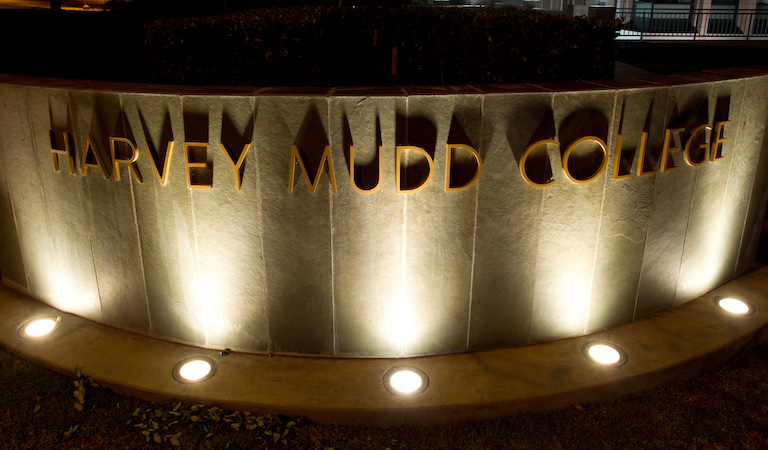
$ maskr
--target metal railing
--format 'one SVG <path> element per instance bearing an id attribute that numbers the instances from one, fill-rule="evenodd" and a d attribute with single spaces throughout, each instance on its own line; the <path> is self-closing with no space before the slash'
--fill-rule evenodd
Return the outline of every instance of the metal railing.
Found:
<path id="1" fill-rule="evenodd" d="M 755 38 L 768 39 L 768 9 L 753 10 L 729 9 L 695 9 L 688 6 L 671 4 L 636 3 L 632 8 L 616 8 L 616 19 L 623 19 L 624 24 L 618 39 L 632 39 L 671 38 L 690 39 L 713 38 L 746 40 Z"/>

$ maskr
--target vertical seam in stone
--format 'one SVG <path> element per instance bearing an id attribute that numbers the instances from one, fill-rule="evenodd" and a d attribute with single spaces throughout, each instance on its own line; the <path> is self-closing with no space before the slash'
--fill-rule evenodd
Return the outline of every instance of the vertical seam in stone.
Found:
<path id="1" fill-rule="evenodd" d="M 197 292 L 197 309 L 201 316 L 203 327 L 205 348 L 209 346 L 208 315 L 205 307 L 206 303 L 204 300 L 204 284 L 202 275 L 198 236 L 194 203 L 194 190 L 188 187 L 189 208 L 192 224 L 192 229 L 194 246 L 193 250 L 196 276 Z M 185 134 L 184 143 L 186 140 L 186 125 L 184 122 L 184 97 L 180 95 L 179 101 L 182 118 L 182 129 Z M 208 135 L 210 135 L 210 109 L 209 114 Z"/>
<path id="2" fill-rule="evenodd" d="M 692 216 L 696 202 L 696 196 L 698 184 L 698 178 L 700 170 L 700 166 L 691 168 L 694 170 L 693 190 L 691 194 L 689 208 L 684 235 L 683 246 L 677 271 L 677 276 L 673 295 L 672 306 L 678 304 L 678 293 L 680 289 L 681 278 L 683 270 L 686 253 L 689 243 L 689 234 Z M 680 137 L 681 149 L 684 144 L 684 139 L 683 136 Z M 708 91 L 707 101 L 709 104 L 709 93 Z M 677 167 L 681 167 L 683 163 L 679 163 Z"/>
<path id="3" fill-rule="evenodd" d="M 752 204 L 752 199 L 754 195 L 754 189 L 758 175 L 757 170 L 757 165 L 755 165 L 755 173 L 753 177 L 752 185 L 750 191 L 750 196 L 748 197 L 747 206 L 744 215 L 741 236 L 733 268 L 732 269 L 731 276 L 735 275 L 738 269 L 746 232 L 747 224 L 747 220 Z M 743 103 L 746 98 L 746 93 L 750 90 L 745 86 L 744 98 L 742 101 L 742 112 L 743 110 Z M 749 85 L 749 80 L 747 80 L 745 84 Z M 760 154 L 760 150 L 757 151 L 758 155 Z M 758 156 L 758 164 L 759 162 L 760 155 Z M 746 120 L 742 121 L 746 123 Z M 763 130 L 764 134 L 765 130 Z"/>
<path id="4" fill-rule="evenodd" d="M 329 198 L 329 229 L 330 263 L 331 299 L 332 327 L 332 349 L 333 355 L 337 355 L 338 348 L 337 345 L 337 318 L 336 314 L 335 293 L 334 246 L 334 224 L 333 220 L 334 198 L 332 185 L 329 183 L 327 190 Z M 333 141 L 331 129 L 331 101 L 329 97 L 326 97 L 327 115 L 327 128 L 328 140 L 330 148 L 333 149 Z M 332 153 L 331 155 L 330 164 L 332 164 Z"/>
<path id="5" fill-rule="evenodd" d="M 48 238 L 51 254 L 56 272 L 56 276 L 59 280 L 59 286 L 61 276 L 58 262 L 54 248 L 50 224 L 50 220 L 48 218 L 48 211 L 40 170 L 36 154 L 36 147 L 34 125 L 31 115 L 29 105 L 28 96 L 25 95 L 27 106 L 27 112 L 31 135 L 31 144 L 33 151 L 33 158 L 35 165 L 35 172 L 38 176 L 39 186 L 43 209 L 45 213 L 46 227 L 48 231 Z M 47 97 L 48 105 L 48 115 L 50 121 L 50 96 Z M 73 142 L 73 151 L 76 155 L 76 142 Z M 54 307 L 60 308 L 60 304 L 54 300 L 55 303 Z M 51 299 L 46 299 L 48 305 Z M 25 94 L 28 94 L 27 90 L 25 88 Z M 53 126 L 50 122 L 48 126 Z"/>
<path id="6" fill-rule="evenodd" d="M 590 284 L 585 314 L 584 330 L 583 333 L 587 334 L 589 323 L 592 299 L 594 288 L 594 282 L 596 274 L 596 265 L 600 244 L 600 239 L 605 202 L 607 186 L 611 179 L 607 174 L 607 164 L 604 172 L 604 180 L 600 211 L 594 254 L 592 272 L 590 279 Z M 611 123 L 613 123 L 615 116 L 618 97 L 618 91 L 614 91 L 614 102 L 611 113 Z M 609 143 L 608 146 L 609 148 L 612 136 L 613 126 L 610 126 L 606 137 Z M 606 157 L 610 160 L 610 151 Z M 615 148 L 614 153 L 617 151 Z"/>
<path id="7" fill-rule="evenodd" d="M 259 236 L 262 272 L 263 276 L 262 286 L 265 330 L 267 353 L 271 354 L 272 345 L 269 322 L 268 294 L 267 281 L 268 280 L 264 250 L 264 238 L 263 201 L 261 186 L 261 178 L 259 172 L 259 154 L 258 147 L 259 141 L 255 139 L 257 133 L 256 124 L 257 126 L 256 115 L 256 100 L 252 96 L 251 100 L 252 120 L 253 129 L 252 134 L 252 140 L 254 143 L 254 151 L 251 153 L 255 159 L 254 164 L 256 181 L 255 181 L 258 205 Z"/>
<path id="8" fill-rule="evenodd" d="M 541 188 L 541 198 L 539 206 L 539 227 L 536 238 L 536 246 L 534 266 L 534 274 L 533 287 L 531 295 L 531 303 L 530 312 L 528 316 L 528 331 L 526 339 L 526 343 L 531 344 L 531 336 L 533 328 L 533 319 L 535 312 L 536 301 L 537 271 L 539 266 L 538 261 L 539 251 L 541 240 L 541 228 L 543 219 L 547 190 L 549 186 L 546 187 Z"/>
<path id="9" fill-rule="evenodd" d="M 98 275 L 96 269 L 96 264 L 95 253 L 91 235 L 91 218 L 87 208 L 85 195 L 86 187 L 84 178 L 81 176 L 76 179 L 76 184 L 78 196 L 83 204 L 83 213 L 85 217 L 85 224 L 91 256 L 91 261 L 93 269 L 94 280 L 96 284 L 96 294 L 98 298 L 100 315 L 101 315 L 101 323 L 105 323 L 103 307 L 98 280 Z M 72 109 L 71 91 L 67 90 L 67 106 L 68 122 L 71 122 L 73 138 L 76 138 L 74 116 Z M 86 133 L 86 139 L 90 134 L 90 126 Z M 78 146 L 75 145 L 73 151 L 76 154 Z M 99 151 L 96 147 L 94 150 Z"/>
<path id="10" fill-rule="evenodd" d="M 407 209 L 407 202 L 408 198 L 406 193 L 403 199 L 403 219 L 402 234 L 403 248 L 401 260 L 401 294 L 400 307 L 398 313 L 402 315 L 406 313 L 410 315 L 410 311 L 406 310 L 407 294 L 408 291 L 407 286 Z M 404 357 L 404 339 L 400 338 L 400 356 Z M 397 315 L 394 320 L 398 320 Z"/>
<path id="11" fill-rule="evenodd" d="M 526 339 L 526 343 L 531 343 L 531 336 L 533 328 L 533 323 L 535 312 L 536 302 L 537 270 L 539 265 L 538 262 L 539 258 L 538 257 L 541 240 L 541 231 L 547 192 L 547 190 L 551 187 L 549 186 L 541 188 L 541 198 L 539 206 L 539 225 L 536 240 L 536 245 L 534 266 L 533 273 L 534 273 L 533 288 L 531 294 L 530 312 L 528 315 L 528 330 Z M 550 109 L 554 118 L 555 102 L 555 93 L 550 93 Z M 552 176 L 554 179 L 554 170 L 550 160 L 550 167 L 552 170 Z"/>
<path id="12" fill-rule="evenodd" d="M 91 230 L 93 222 L 86 203 L 90 203 L 90 198 L 86 198 L 86 185 L 85 180 L 81 180 L 78 191 L 80 199 L 83 201 L 83 212 L 85 216 L 85 226 L 87 233 L 91 256 L 94 278 L 96 285 L 96 292 L 99 303 L 99 308 L 101 315 L 101 323 L 106 323 L 104 315 L 104 307 L 100 290 L 98 272 L 96 266 L 96 259 Z M 71 93 L 68 89 L 67 93 L 68 111 L 72 119 L 73 133 L 74 135 L 75 128 L 74 117 L 71 106 L 72 104 Z M 90 123 L 89 128 L 86 132 L 87 137 L 90 135 Z"/>
<path id="13" fill-rule="evenodd" d="M 699 166 L 694 168 L 694 183 L 690 200 L 689 212 L 687 218 L 684 236 L 685 236 L 677 272 L 677 276 L 673 296 L 672 305 L 667 305 L 670 307 L 689 299 L 683 299 L 683 301 L 678 301 L 677 295 L 680 287 L 681 277 L 683 269 L 684 259 L 689 241 L 690 234 L 689 236 L 692 216 L 696 202 L 696 196 L 698 185 L 698 179 L 700 172 L 701 166 Z M 681 136 L 681 145 L 684 139 Z"/>
<path id="14" fill-rule="evenodd" d="M 96 285 L 96 293 L 98 298 L 99 304 L 99 308 L 101 315 L 101 323 L 105 323 L 104 313 L 104 309 L 99 285 L 99 279 L 98 272 L 96 268 L 96 261 L 94 248 L 92 240 L 91 226 L 92 222 L 91 218 L 86 208 L 84 208 L 84 212 L 86 220 L 86 225 L 91 256 L 92 256 L 92 263 L 94 278 Z M 84 188 L 84 184 L 80 185 Z M 85 197 L 83 195 L 81 198 Z"/>
<path id="15" fill-rule="evenodd" d="M 147 317 L 148 332 L 150 336 L 154 334 L 151 312 L 150 311 L 146 279 L 145 264 L 141 242 L 141 232 L 138 221 L 138 213 L 135 198 L 133 177 L 129 173 L 129 188 L 131 196 L 131 202 L 135 228 L 136 232 L 136 242 L 140 263 L 140 269 L 142 273 L 142 279 L 144 294 L 144 299 Z M 122 117 L 123 131 L 128 136 L 129 123 L 127 123 L 127 116 L 124 109 L 123 98 L 123 94 L 119 94 L 119 99 L 120 109 Z"/>
<path id="16" fill-rule="evenodd" d="M 713 249 L 709 265 L 709 271 L 707 279 L 709 283 L 712 283 L 716 274 L 714 272 L 716 255 L 719 243 L 722 238 L 722 220 L 729 189 L 733 167 L 733 162 L 736 156 L 733 151 L 730 158 L 723 198 L 721 204 L 720 211 L 717 223 L 718 224 L 713 245 Z M 738 149 L 738 132 L 740 128 L 739 124 L 737 124 L 737 129 L 732 147 L 734 150 Z M 741 116 L 743 109 L 743 105 L 744 97 L 739 105 L 739 123 L 741 120 Z M 713 136 L 711 131 L 709 142 L 711 148 Z M 744 92 L 746 93 L 746 82 Z M 715 119 L 713 115 L 713 125 Z M 715 112 L 717 111 L 717 107 L 715 107 Z M 720 281 L 720 277 L 718 277 L 718 281 Z"/>
<path id="17" fill-rule="evenodd" d="M 5 165 L 0 159 L 0 170 L 6 173 L 3 177 L 5 188 L 8 193 L 8 199 L 11 211 L 11 213 L 17 237 L 17 241 L 16 243 L 19 249 L 19 254 L 21 259 L 22 267 L 24 274 L 27 294 L 30 294 L 29 283 L 26 270 L 26 266 L 24 262 L 24 255 L 21 250 L 20 239 L 19 240 L 20 231 L 16 215 L 10 184 L 8 181 L 7 173 L 5 170 Z M 2 142 L 0 139 L 0 155 L 5 155 Z"/>
<path id="18" fill-rule="evenodd" d="M 7 154 L 5 150 L 5 146 L 2 140 L 0 140 L 0 169 L 6 174 L 3 178 L 5 181 L 6 189 L 8 193 L 8 197 L 11 208 L 11 212 L 17 236 L 17 244 L 22 264 L 22 268 L 24 273 L 27 295 L 31 295 L 30 285 L 27 272 L 26 265 L 24 262 L 24 253 L 21 248 L 21 237 L 20 239 L 21 232 L 16 215 L 12 191 L 7 172 L 5 169 L 6 164 L 2 160 L 6 158 Z M 21 118 L 19 114 L 18 99 L 14 91 L 14 96 L 17 105 L 16 112 L 21 123 Z"/>
<path id="19" fill-rule="evenodd" d="M 473 235 L 470 275 L 469 298 L 467 310 L 468 314 L 467 319 L 467 329 L 466 350 L 469 350 L 470 346 L 470 338 L 473 298 L 474 272 L 475 266 L 477 233 L 479 194 L 479 185 L 480 179 L 474 187 L 475 191 Z M 483 118 L 485 94 L 480 95 L 481 102 L 480 123 L 480 140 L 478 144 L 478 148 L 482 148 L 483 142 L 483 128 L 484 122 Z M 449 165 L 450 161 L 446 160 L 446 164 Z"/>
<path id="20" fill-rule="evenodd" d="M 600 245 L 600 234 L 602 226 L 603 212 L 605 204 L 605 194 L 608 181 L 607 178 L 604 183 L 603 192 L 601 200 L 600 215 L 598 221 L 598 227 L 596 237 L 596 243 L 593 255 L 592 269 L 586 305 L 583 334 L 586 334 L 588 330 L 591 308 L 592 298 L 594 291 L 594 281 L 596 274 L 596 263 Z"/>
<path id="21" fill-rule="evenodd" d="M 709 247 L 710 255 L 704 279 L 706 284 L 707 290 L 711 289 L 714 256 L 717 248 L 717 238 L 720 233 L 721 228 L 722 206 L 722 202 L 720 209 L 717 213 L 717 229 Z M 721 81 L 710 83 L 710 91 L 709 98 L 713 99 L 709 103 L 712 113 L 708 112 L 707 123 L 714 125 L 715 115 L 717 111 L 718 101 L 718 91 L 717 86 L 722 85 Z M 730 164 L 729 165 L 726 180 L 726 186 L 723 192 L 723 200 L 727 194 L 728 177 L 730 174 Z M 698 286 L 695 295 L 701 295 L 698 291 L 702 288 Z M 716 177 L 718 169 L 712 177 Z M 711 144 L 711 131 L 709 144 Z M 732 163 L 732 157 L 729 162 Z"/>
<path id="22" fill-rule="evenodd" d="M 400 309 L 399 314 L 411 313 L 405 309 L 405 304 L 407 300 L 407 213 L 408 194 L 403 194 L 403 210 L 402 243 L 401 270 L 401 291 Z M 405 134 L 406 144 L 409 144 L 409 130 L 408 126 L 409 118 L 409 96 L 405 96 L 406 111 L 405 116 Z M 404 339 L 400 338 L 400 356 L 403 357 L 405 344 Z M 397 177 L 394 183 L 398 183 Z M 394 320 L 398 320 L 396 316 Z"/>
<path id="23" fill-rule="evenodd" d="M 639 296 L 642 284 L 645 265 L 645 258 L 648 246 L 648 237 L 656 204 L 653 200 L 656 195 L 656 181 L 657 173 L 648 176 L 653 176 L 653 186 L 651 206 L 648 217 L 648 220 L 645 232 L 644 243 L 640 273 L 638 279 L 638 286 L 636 292 L 635 306 L 633 312 L 632 321 L 636 320 L 637 316 L 637 309 L 639 301 Z M 669 108 L 669 104 L 670 88 L 664 88 L 666 91 L 666 99 L 663 126 L 665 129 L 668 120 L 667 116 Z M 639 164 L 644 164 L 644 160 L 642 161 L 639 160 L 639 152 L 635 152 Z M 651 105 L 655 103 L 652 99 Z"/>

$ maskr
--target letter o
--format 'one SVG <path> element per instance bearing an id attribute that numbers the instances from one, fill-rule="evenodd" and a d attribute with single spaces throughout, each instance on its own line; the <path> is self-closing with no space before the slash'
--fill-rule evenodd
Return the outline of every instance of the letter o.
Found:
<path id="1" fill-rule="evenodd" d="M 607 146 L 603 140 L 594 136 L 586 136 L 576 140 L 569 145 L 562 157 L 563 170 L 567 177 L 573 182 L 582 184 L 590 182 L 597 178 L 605 169 L 607 165 L 608 155 Z M 581 143 L 590 140 L 596 142 L 601 149 L 603 154 L 600 166 L 592 175 L 585 179 L 577 179 L 571 174 L 568 166 L 568 162 L 571 154 L 574 148 Z"/>

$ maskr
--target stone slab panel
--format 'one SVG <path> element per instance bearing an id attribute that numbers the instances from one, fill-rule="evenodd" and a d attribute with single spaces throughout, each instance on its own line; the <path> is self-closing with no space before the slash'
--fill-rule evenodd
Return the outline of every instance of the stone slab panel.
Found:
<path id="1" fill-rule="evenodd" d="M 5 85 L 0 85 L 0 142 L 0 249 L 0 272 L 3 280 L 11 282 L 20 287 L 28 289 L 26 276 L 11 196 L 10 185 L 10 179 L 16 174 L 9 172 L 9 167 L 13 167 L 13 161 L 8 161 L 13 148 L 23 148 L 30 145 L 29 130 L 28 122 L 20 115 L 25 108 L 20 107 L 17 97 L 23 94 L 23 90 L 17 87 Z"/>
<path id="2" fill-rule="evenodd" d="M 404 256 L 406 280 L 403 306 L 413 327 L 408 341 L 403 344 L 404 356 L 444 353 L 467 348 L 477 195 L 477 184 L 461 191 L 445 191 L 446 147 L 447 143 L 468 145 L 482 152 L 481 132 L 482 126 L 482 97 L 477 95 L 416 96 L 407 97 L 406 126 L 406 141 L 401 144 L 418 146 L 433 155 L 434 166 L 432 180 L 418 192 L 404 194 Z M 405 159 L 404 170 L 411 169 L 412 160 Z M 415 159 L 418 155 L 407 155 Z"/>
<path id="3" fill-rule="evenodd" d="M 261 238 L 262 234 L 257 169 L 258 154 L 251 144 L 248 148 L 242 168 L 242 187 L 237 191 L 235 171 L 219 143 L 223 143 L 236 164 L 245 146 L 253 142 L 254 124 L 254 99 L 247 97 L 201 97 L 185 96 L 182 100 L 185 122 L 186 139 L 208 143 L 205 157 L 212 170 L 212 189 L 191 189 L 191 206 L 194 217 L 195 237 L 198 258 L 197 269 L 199 273 L 202 316 L 207 331 L 206 346 L 214 348 L 229 348 L 236 350 L 264 352 L 268 351 L 268 342 L 262 245 Z"/>
<path id="4" fill-rule="evenodd" d="M 739 143 L 754 146 L 761 149 L 760 156 L 756 169 L 753 187 L 745 220 L 744 231 L 735 272 L 740 273 L 748 268 L 754 260 L 761 233 L 762 223 L 765 217 L 766 197 L 768 190 L 768 138 L 764 135 L 768 129 L 768 106 L 765 100 L 768 93 L 768 77 L 764 76 L 753 80 L 748 80 L 747 91 L 751 97 L 744 108 L 746 122 L 744 137 L 739 133 Z"/>
<path id="5" fill-rule="evenodd" d="M 70 91 L 69 96 L 72 113 L 73 131 L 82 154 L 85 136 L 90 136 L 96 150 L 100 151 L 110 178 L 105 180 L 98 169 L 89 169 L 86 176 L 82 177 L 84 208 L 90 236 L 99 295 L 105 324 L 149 334 L 149 317 L 136 218 L 131 186 L 136 181 L 128 168 L 121 169 L 121 178 L 118 182 L 111 162 L 110 137 L 128 138 L 125 129 L 119 94 L 113 93 L 78 91 Z M 118 158 L 128 157 L 129 149 L 118 147 L 123 152 Z"/>
<path id="6" fill-rule="evenodd" d="M 132 184 L 148 303 L 151 329 L 154 336 L 200 345 L 205 345 L 206 333 L 200 301 L 200 288 L 196 262 L 194 224 L 191 208 L 191 193 L 186 184 L 183 144 L 185 138 L 180 97 L 172 95 L 159 95 L 126 93 L 121 96 L 129 133 L 140 147 L 140 156 L 136 162 L 145 182 Z M 168 141 L 174 141 L 167 176 L 167 183 L 164 187 L 158 179 L 145 140 L 153 151 L 162 156 L 155 156 L 161 161 L 165 160 Z M 157 162 L 162 172 L 162 162 Z"/>
<path id="7" fill-rule="evenodd" d="M 696 169 L 684 164 L 682 151 L 673 151 L 670 158 L 678 168 L 672 171 L 660 172 L 658 162 L 655 168 L 658 172 L 653 175 L 655 179 L 654 204 L 647 237 L 635 317 L 639 318 L 678 304 L 675 295 L 678 282 L 696 178 Z M 690 129 L 697 124 L 707 120 L 709 112 L 709 89 L 707 85 L 694 84 L 690 85 L 670 87 L 665 123 L 668 128 L 681 128 Z M 680 141 L 673 139 L 670 145 L 680 145 Z M 679 136 L 684 145 L 685 133 Z M 652 151 L 660 154 L 661 149 L 657 148 Z M 661 132 L 664 136 L 664 130 L 657 130 Z"/>
<path id="8" fill-rule="evenodd" d="M 22 87 L 2 85 L 1 89 L 4 111 L 3 131 L 4 170 L 8 178 L 8 186 L 18 229 L 19 244 L 25 264 L 25 275 L 30 294 L 54 307 L 65 306 L 59 300 L 57 294 L 60 288 L 59 276 L 53 254 L 43 194 L 35 154 L 26 96 L 26 88 Z M 50 161 L 47 167 L 51 167 Z M 77 175 L 66 175 L 72 177 Z"/>
<path id="9" fill-rule="evenodd" d="M 0 278 L 22 288 L 27 289 L 26 277 L 13 213 L 13 209 L 5 177 L 0 173 L 0 246 L 3 250 L 0 254 Z M 4 164 L 1 158 L 0 159 L 0 165 Z M 3 147 L 0 144 L 0 153 Z M 1 167 L 0 172 L 4 172 Z"/>
<path id="10" fill-rule="evenodd" d="M 764 100 L 768 94 L 768 76 L 743 80 L 745 87 L 742 92 L 742 98 L 731 97 L 731 109 L 739 108 L 740 114 L 733 124 L 726 126 L 725 135 L 729 140 L 724 146 L 723 153 L 730 163 L 727 188 L 725 194 L 720 224 L 718 228 L 712 268 L 713 283 L 719 285 L 731 279 L 736 273 L 738 259 L 744 233 L 744 227 L 750 207 L 751 195 L 745 195 L 755 183 L 758 164 L 760 160 L 763 137 L 767 123 L 760 123 L 768 114 L 768 106 Z"/>
<path id="11" fill-rule="evenodd" d="M 649 132 L 647 148 L 658 148 L 661 144 L 661 132 L 665 124 L 667 88 L 623 90 L 618 93 L 613 119 L 613 136 L 617 137 L 610 142 L 610 156 L 606 170 L 607 176 L 591 293 L 587 331 L 592 332 L 632 321 L 634 313 L 653 198 L 655 175 L 638 175 L 640 160 L 642 133 Z M 615 158 L 618 134 L 622 135 L 621 160 L 617 174 L 618 178 L 614 178 Z"/>
<path id="12" fill-rule="evenodd" d="M 50 148 L 50 131 L 58 132 L 57 143 L 63 145 L 63 131 L 73 132 L 70 102 L 67 91 L 56 89 L 29 89 L 27 96 L 34 143 L 34 149 L 42 192 L 55 265 L 59 275 L 57 301 L 63 310 L 100 322 L 103 318 L 93 259 L 93 250 L 90 238 L 80 167 L 76 169 L 77 175 L 72 175 L 68 172 L 67 163 L 61 158 L 59 172 L 53 172 Z M 81 160 L 85 144 L 73 134 L 72 141 L 76 167 Z"/>
<path id="13" fill-rule="evenodd" d="M 311 193 L 297 164 L 295 168 L 293 193 L 288 191 L 289 172 L 291 168 L 291 149 L 294 144 L 305 152 L 312 174 L 317 169 L 324 149 L 328 142 L 328 100 L 324 98 L 298 97 L 266 97 L 259 100 L 259 108 L 255 126 L 258 175 L 261 199 L 265 274 L 270 347 L 273 352 L 327 354 L 334 354 L 331 236 L 330 206 L 333 194 L 327 168 L 323 169 L 315 193 Z"/>
<path id="14" fill-rule="evenodd" d="M 727 219 L 732 216 L 729 209 L 732 205 L 724 205 L 731 167 L 734 158 L 749 157 L 745 155 L 735 155 L 731 152 L 730 158 L 705 163 L 695 168 L 696 176 L 695 188 L 676 294 L 676 303 L 687 301 L 717 287 L 717 279 L 711 275 L 715 258 L 721 258 L 726 255 L 716 253 L 716 247 L 719 230 Z M 709 116 L 705 122 L 713 126 L 712 135 L 709 140 L 710 145 L 716 139 L 714 126 L 717 121 L 731 120 L 735 125 L 739 123 L 742 109 L 740 99 L 744 98 L 746 82 L 741 80 L 712 83 L 709 98 Z M 731 144 L 735 139 L 737 128 L 730 124 L 723 131 L 723 135 Z M 727 145 L 723 154 L 728 155 Z M 736 252 L 735 247 L 730 252 Z"/>
<path id="15" fill-rule="evenodd" d="M 395 171 L 395 159 L 397 112 L 405 110 L 405 99 L 388 97 L 369 98 L 357 97 L 331 97 L 330 102 L 331 148 L 339 193 L 332 197 L 334 307 L 337 353 L 344 356 L 402 356 L 404 324 L 401 305 L 408 275 L 403 262 L 404 248 L 403 228 L 405 196 L 396 194 Z M 354 164 L 360 189 L 371 190 L 378 184 L 376 191 L 364 193 L 357 191 L 350 180 L 349 145 L 354 145 Z M 382 145 L 382 179 L 378 178 L 379 160 L 377 148 Z"/>
<path id="16" fill-rule="evenodd" d="M 586 330 L 592 278 L 602 210 L 605 184 L 610 179 L 605 170 L 591 182 L 579 184 L 569 180 L 564 174 L 561 155 L 572 142 L 584 136 L 595 136 L 608 143 L 615 139 L 608 123 L 613 116 L 616 99 L 615 91 L 589 93 L 555 93 L 553 101 L 553 113 L 557 131 L 556 140 L 561 143 L 560 150 L 549 154 L 555 183 L 545 188 L 541 219 L 541 228 L 536 260 L 535 285 L 530 341 L 537 342 L 581 334 Z M 595 166 L 595 161 L 587 159 L 579 162 L 586 167 Z"/>
<path id="17" fill-rule="evenodd" d="M 518 163 L 527 146 L 536 140 L 553 138 L 555 131 L 552 109 L 552 93 L 524 95 L 492 94 L 485 95 L 483 107 L 483 129 L 481 154 L 484 162 L 484 171 L 478 183 L 478 214 L 477 218 L 470 329 L 469 349 L 473 350 L 526 344 L 529 338 L 531 313 L 534 295 L 536 261 L 540 230 L 541 210 L 545 189 L 528 184 L 521 176 Z"/>

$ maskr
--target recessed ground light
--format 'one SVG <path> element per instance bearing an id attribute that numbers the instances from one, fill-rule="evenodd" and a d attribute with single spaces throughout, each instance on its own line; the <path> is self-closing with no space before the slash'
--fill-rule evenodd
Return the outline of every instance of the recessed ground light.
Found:
<path id="1" fill-rule="evenodd" d="M 384 375 L 383 382 L 387 390 L 391 393 L 397 395 L 409 396 L 419 394 L 425 391 L 428 386 L 428 379 L 425 373 L 418 369 L 410 367 L 400 366 L 389 369 Z"/>
<path id="2" fill-rule="evenodd" d="M 626 363 L 627 357 L 623 350 L 611 344 L 600 342 L 591 342 L 583 347 L 583 354 L 591 361 L 602 366 L 613 367 L 621 366 Z"/>
<path id="3" fill-rule="evenodd" d="M 191 357 L 180 361 L 174 368 L 172 373 L 175 380 L 184 383 L 198 383 L 210 379 L 215 373 L 217 369 L 216 363 L 213 359 L 206 357 Z"/>
<path id="4" fill-rule="evenodd" d="M 18 333 L 21 337 L 30 338 L 36 338 L 46 336 L 57 328 L 61 322 L 61 317 L 44 317 L 38 318 L 26 322 L 19 327 Z"/>
<path id="5" fill-rule="evenodd" d="M 735 315 L 750 315 L 755 313 L 754 308 L 748 303 L 742 300 L 730 297 L 719 297 L 714 300 L 719 307 L 728 312 Z"/>

